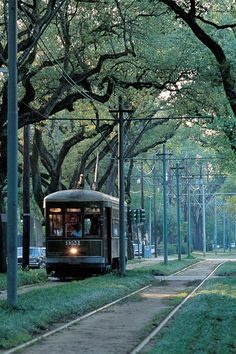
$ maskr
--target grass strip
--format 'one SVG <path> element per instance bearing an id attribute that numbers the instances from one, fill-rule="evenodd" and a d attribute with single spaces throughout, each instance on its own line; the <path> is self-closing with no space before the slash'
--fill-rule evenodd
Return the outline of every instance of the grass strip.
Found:
<path id="1" fill-rule="evenodd" d="M 25 294 L 20 295 L 18 301 L 17 306 L 13 307 L 8 305 L 5 301 L 0 301 L 0 348 L 5 349 L 13 347 L 31 339 L 36 335 L 49 328 L 49 326 L 61 320 L 65 321 L 71 320 L 74 316 L 78 316 L 90 311 L 98 308 L 112 301 L 154 281 L 153 274 L 163 268 L 163 272 L 176 271 L 196 261 L 195 259 L 184 259 L 181 261 L 170 261 L 168 266 L 158 264 L 154 266 L 144 267 L 137 270 L 128 270 L 126 277 L 120 277 L 114 274 L 108 274 L 103 276 L 88 278 L 82 281 L 74 281 L 49 288 L 37 289 L 31 291 Z"/>
<path id="2" fill-rule="evenodd" d="M 204 284 L 204 288 L 198 291 L 189 302 L 187 302 L 159 335 L 155 338 L 154 345 L 148 354 L 168 353 L 169 354 L 208 354 L 236 353 L 236 347 L 235 325 L 236 303 L 236 276 L 229 276 L 226 278 L 211 279 Z M 233 274 L 232 267 L 233 265 L 236 272 L 236 263 L 232 264 L 226 264 L 221 268 L 230 269 Z"/>
<path id="3" fill-rule="evenodd" d="M 48 280 L 45 269 L 35 270 L 31 269 L 26 271 L 22 271 L 20 268 L 18 271 L 18 286 L 30 285 L 33 284 L 44 283 Z M 2 291 L 6 289 L 7 285 L 7 278 L 6 274 L 1 274 L 0 272 L 0 291 Z"/>
<path id="4" fill-rule="evenodd" d="M 220 276 L 236 276 L 236 262 L 226 262 L 219 268 L 218 269 L 215 273 L 215 275 Z"/>

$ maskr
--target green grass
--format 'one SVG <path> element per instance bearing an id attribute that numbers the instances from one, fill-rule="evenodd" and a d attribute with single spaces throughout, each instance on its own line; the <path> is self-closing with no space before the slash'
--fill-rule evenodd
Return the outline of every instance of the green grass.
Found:
<path id="1" fill-rule="evenodd" d="M 234 248 L 233 248 L 231 252 L 227 250 L 224 253 L 223 249 L 217 249 L 217 253 L 214 252 L 216 251 L 211 251 L 206 253 L 206 257 L 203 257 L 203 253 L 201 252 L 194 252 L 193 255 L 197 257 L 207 258 L 215 259 L 220 258 L 229 258 L 236 259 L 236 252 Z"/>
<path id="2" fill-rule="evenodd" d="M 28 285 L 40 283 L 45 283 L 47 280 L 47 276 L 45 270 L 45 269 L 36 270 L 32 270 L 32 269 L 27 271 L 23 271 L 19 269 L 18 274 L 18 286 Z M 0 289 L 1 291 L 7 288 L 7 278 L 6 274 L 1 274 L 0 272 Z"/>
<path id="3" fill-rule="evenodd" d="M 236 310 L 236 277 L 228 277 L 226 278 L 209 280 L 206 284 L 178 313 L 175 317 L 155 339 L 156 343 L 147 354 L 160 354 L 164 353 L 173 354 L 224 354 L 236 353 L 236 339 L 235 332 Z M 236 272 L 236 263 L 224 266 L 226 270 L 233 267 Z"/>
<path id="4" fill-rule="evenodd" d="M 199 259 L 191 257 L 186 257 L 181 260 L 182 261 L 177 260 L 173 261 L 169 261 L 167 265 L 166 266 L 163 262 L 156 265 L 155 264 L 155 269 L 153 266 L 153 274 L 159 276 L 165 275 L 169 275 L 182 269 L 184 263 L 185 267 L 186 267 L 196 263 L 199 262 Z M 150 268 L 152 268 L 151 265 Z"/>
<path id="5" fill-rule="evenodd" d="M 235 276 L 236 278 L 236 262 L 226 262 L 219 268 L 218 269 L 215 273 L 215 275 L 222 276 Z"/>
<path id="6" fill-rule="evenodd" d="M 25 342 L 42 331 L 48 329 L 52 324 L 61 320 L 69 319 L 76 315 L 78 316 L 95 309 L 145 285 L 152 283 L 154 279 L 153 275 L 157 269 L 163 273 L 178 270 L 182 265 L 182 268 L 189 264 L 196 261 L 185 259 L 181 261 L 170 261 L 167 267 L 160 264 L 150 267 L 144 267 L 137 270 L 128 270 L 126 277 L 120 277 L 114 274 L 109 274 L 99 277 L 94 277 L 86 279 L 82 281 L 75 281 L 45 289 L 36 289 L 24 294 L 20 295 L 16 307 L 9 306 L 4 300 L 0 301 L 0 348 L 9 348 Z"/>

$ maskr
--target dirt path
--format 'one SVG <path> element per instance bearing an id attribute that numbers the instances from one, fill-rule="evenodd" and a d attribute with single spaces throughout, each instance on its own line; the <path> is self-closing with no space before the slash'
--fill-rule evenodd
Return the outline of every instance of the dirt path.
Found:
<path id="1" fill-rule="evenodd" d="M 32 347 L 21 350 L 26 354 L 44 353 L 57 354 L 87 353 L 90 354 L 120 354 L 129 353 L 141 340 L 147 333 L 147 325 L 151 331 L 151 324 L 155 316 L 156 316 L 169 307 L 167 299 L 181 291 L 185 290 L 188 286 L 191 279 L 196 280 L 201 275 L 205 276 L 211 272 L 220 261 L 215 260 L 202 262 L 187 270 L 183 273 L 175 280 L 170 278 L 162 284 L 159 284 L 151 287 L 139 294 L 122 303 L 115 305 L 84 320 L 35 344 Z"/>

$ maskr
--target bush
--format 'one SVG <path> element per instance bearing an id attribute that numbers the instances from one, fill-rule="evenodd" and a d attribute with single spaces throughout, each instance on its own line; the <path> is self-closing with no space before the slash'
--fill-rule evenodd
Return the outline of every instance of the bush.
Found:
<path id="1" fill-rule="evenodd" d="M 28 285 L 38 283 L 46 282 L 47 280 L 47 275 L 45 269 L 34 270 L 30 269 L 26 271 L 22 271 L 20 268 L 18 271 L 18 286 Z M 7 274 L 0 274 L 0 290 L 3 290 L 7 288 Z"/>

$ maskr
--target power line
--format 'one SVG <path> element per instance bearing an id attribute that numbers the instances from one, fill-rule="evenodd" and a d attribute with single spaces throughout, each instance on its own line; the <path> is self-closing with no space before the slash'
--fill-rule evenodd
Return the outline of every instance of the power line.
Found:
<path id="1" fill-rule="evenodd" d="M 60 4 L 60 1 L 59 4 L 55 4 L 55 8 L 54 10 L 49 17 L 47 21 L 38 33 L 38 37 L 34 36 L 34 41 L 22 56 L 22 57 L 19 61 L 19 66 L 22 65 L 22 64 L 29 54 L 31 50 L 42 35 L 45 31 L 52 20 L 57 13 L 58 12 L 65 1 L 66 0 L 62 0 Z M 32 22 L 30 18 L 23 8 L 24 4 L 23 3 L 23 7 L 21 3 L 21 5 L 23 10 L 27 18 Z M 23 22 L 25 21 L 21 18 Z M 29 27 L 26 25 L 25 23 L 26 27 Z M 29 31 L 29 28 L 28 29 Z"/>
<path id="2" fill-rule="evenodd" d="M 215 117 L 211 116 L 206 116 L 202 117 L 196 116 L 165 116 L 163 117 L 151 117 L 153 118 L 147 117 L 135 117 L 124 119 L 126 121 L 130 121 L 135 122 L 147 120 L 147 121 L 160 120 L 173 120 L 192 119 L 202 119 L 200 118 L 207 119 L 211 119 Z M 51 117 L 50 120 L 56 120 L 60 121 L 67 120 L 85 120 L 89 121 L 96 118 L 75 117 Z M 118 118 L 99 118 L 99 121 L 105 120 L 106 121 L 117 121 L 118 123 Z"/>
<path id="3" fill-rule="evenodd" d="M 83 92 L 77 84 L 66 71 L 62 68 L 61 68 L 60 64 L 53 54 L 44 42 L 41 37 L 41 33 L 39 39 L 46 50 L 46 52 L 39 43 L 39 46 L 52 64 L 52 60 L 48 54 L 49 52 L 51 56 L 58 66 L 59 67 L 55 66 L 54 67 L 59 73 L 63 75 L 64 79 L 74 88 L 85 98 L 87 98 L 91 101 L 104 105 L 105 104 L 95 99 L 85 92 Z M 25 15 L 31 23 L 32 25 L 32 22 L 28 15 L 25 11 L 24 8 L 22 8 Z M 21 18 L 25 25 L 28 29 L 29 30 L 28 26 L 25 21 L 24 18 L 23 19 L 21 15 Z M 60 8 L 64 1 L 65 0 L 63 0 L 60 6 Z M 34 37 L 36 41 L 36 37 L 34 35 Z"/>

